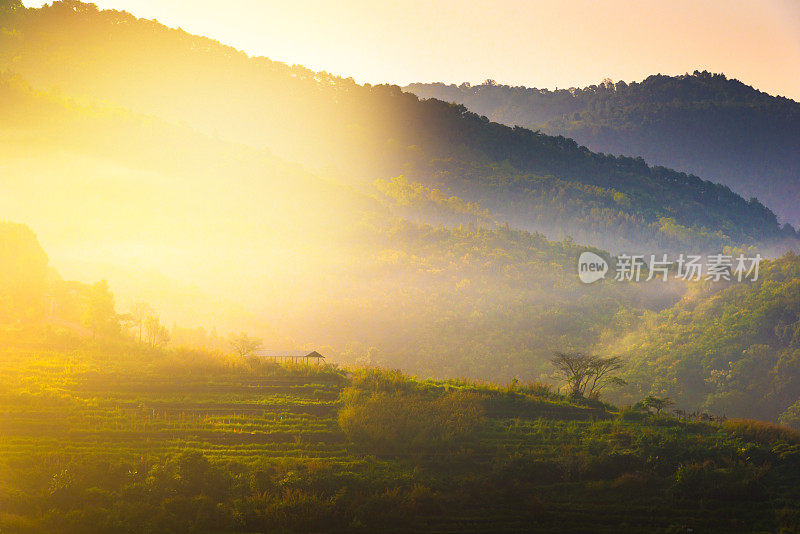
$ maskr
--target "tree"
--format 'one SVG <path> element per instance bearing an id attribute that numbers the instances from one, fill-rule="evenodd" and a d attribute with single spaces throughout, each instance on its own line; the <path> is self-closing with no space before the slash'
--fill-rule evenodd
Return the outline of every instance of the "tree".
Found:
<path id="1" fill-rule="evenodd" d="M 242 334 L 232 336 L 229 341 L 235 351 L 239 356 L 244 357 L 258 349 L 262 346 L 262 341 L 259 339 L 250 337 L 245 333 L 240 333 Z"/>
<path id="2" fill-rule="evenodd" d="M 622 385 L 626 384 L 625 380 L 613 374 L 623 368 L 624 364 L 619 357 L 613 357 L 605 358 L 593 357 L 589 365 L 590 377 L 588 381 L 589 392 L 589 396 L 597 396 L 602 388 L 609 384 Z"/>
<path id="3" fill-rule="evenodd" d="M 155 314 L 154 308 L 146 303 L 141 301 L 134 304 L 131 313 L 133 327 L 138 329 L 138 334 L 140 343 L 142 340 L 143 329 L 148 318 Z"/>
<path id="4" fill-rule="evenodd" d="M 585 354 L 580 352 L 555 352 L 555 356 L 551 361 L 556 369 L 556 376 L 565 381 L 571 397 L 584 397 L 588 391 L 589 396 L 595 397 L 599 396 L 600 390 L 609 384 L 625 384 L 624 380 L 614 374 L 623 367 L 623 363 L 619 357 L 604 358 Z"/>
<path id="5" fill-rule="evenodd" d="M 637 407 L 646 409 L 649 412 L 655 409 L 656 415 L 660 415 L 664 409 L 674 404 L 674 403 L 669 397 L 659 398 L 649 394 L 645 399 L 636 404 Z"/>
<path id="6" fill-rule="evenodd" d="M 167 344 L 170 340 L 170 335 L 168 329 L 162 325 L 157 314 L 153 313 L 148 315 L 144 321 L 144 329 L 147 341 L 154 348 Z"/>
<path id="7" fill-rule="evenodd" d="M 158 332 L 156 337 L 155 346 L 162 346 L 167 344 L 171 341 L 171 336 L 169 331 L 166 326 L 162 325 L 158 328 Z"/>
<path id="8" fill-rule="evenodd" d="M 565 381 L 570 395 L 574 397 L 582 397 L 584 393 L 587 383 L 590 378 L 590 373 L 591 357 L 583 353 L 577 352 L 566 353 L 564 352 L 556 352 L 551 362 L 556 369 L 556 376 Z"/>
<path id="9" fill-rule="evenodd" d="M 115 311 L 114 295 L 110 292 L 108 284 L 106 280 L 101 281 L 89 286 L 85 311 L 82 318 L 85 325 L 91 329 L 94 338 L 99 333 L 110 335 L 119 334 L 119 321 Z"/>

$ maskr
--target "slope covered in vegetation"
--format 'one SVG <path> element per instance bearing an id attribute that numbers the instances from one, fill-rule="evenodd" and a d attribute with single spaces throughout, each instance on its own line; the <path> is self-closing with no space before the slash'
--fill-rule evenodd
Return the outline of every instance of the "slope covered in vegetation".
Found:
<path id="1" fill-rule="evenodd" d="M 458 382 L 420 382 L 396 373 L 367 368 L 347 373 L 332 366 L 281 366 L 273 363 L 192 352 L 157 351 L 130 342 L 102 343 L 62 338 L 58 346 L 37 335 L 38 345 L 21 347 L 19 331 L 0 353 L 0 432 L 0 529 L 11 532 L 279 532 L 340 531 L 489 532 L 531 530 L 546 532 L 673 532 L 677 529 L 735 532 L 797 528 L 800 435 L 783 428 L 752 422 L 699 423 L 627 412 L 618 415 L 602 404 L 583 405 L 554 394 L 542 386 L 499 387 Z"/>
<path id="2" fill-rule="evenodd" d="M 312 344 L 353 360 L 365 357 L 434 376 L 467 376 L 486 379 L 535 378 L 544 371 L 551 350 L 591 344 L 622 308 L 657 309 L 674 302 L 681 287 L 622 285 L 582 286 L 575 273 L 578 254 L 585 249 L 573 241 L 553 242 L 539 234 L 516 230 L 496 220 L 482 207 L 402 177 L 357 185 L 336 176 L 313 174 L 262 149 L 209 137 L 192 129 L 107 106 L 82 104 L 48 93 L 38 93 L 17 77 L 0 77 L 3 191 L 0 206 L 5 217 L 30 223 L 41 237 L 55 265 L 69 278 L 107 278 L 125 312 L 137 301 L 149 300 L 162 314 L 167 324 L 247 331 L 263 338 L 268 347 Z M 171 281 L 159 292 L 146 274 L 152 270 L 191 288 L 180 292 Z M 123 271 L 110 270 L 109 263 L 128 267 Z M 52 188 L 65 194 L 41 195 Z"/>
<path id="3" fill-rule="evenodd" d="M 723 289 L 716 287 L 697 288 L 672 308 L 644 319 L 636 331 L 612 346 L 612 351 L 630 360 L 629 379 L 631 386 L 628 399 L 640 398 L 649 393 L 671 397 L 682 409 L 701 409 L 720 415 L 725 414 L 779 421 L 800 427 L 800 275 L 800 256 L 790 253 L 763 265 L 758 280 L 749 284 L 738 284 Z"/>
<path id="4" fill-rule="evenodd" d="M 756 197 L 793 225 L 800 223 L 800 185 L 796 179 L 800 170 L 800 104 L 790 99 L 767 94 L 721 74 L 696 71 L 690 75 L 673 76 L 657 75 L 632 83 L 606 81 L 589 87 L 554 90 L 507 86 L 492 82 L 479 85 L 412 84 L 404 88 L 422 98 L 435 98 L 464 105 L 472 111 L 504 124 L 521 126 L 571 138 L 595 151 L 643 157 L 647 162 L 689 172 L 727 185 L 745 197 Z"/>
<path id="5" fill-rule="evenodd" d="M 136 336 L 136 326 L 118 313 L 104 283 L 86 286 L 46 277 L 47 258 L 27 227 L 6 223 L 0 226 L 0 248 L 16 285 L 2 286 L 1 301 L 14 303 L 0 319 L 0 529 L 11 532 L 307 532 L 442 531 L 665 532 L 712 529 L 719 532 L 797 529 L 800 435 L 788 429 L 754 421 L 701 422 L 657 416 L 628 408 L 621 410 L 599 401 L 564 396 L 544 384 L 512 382 L 506 387 L 460 380 L 419 380 L 373 367 L 345 369 L 332 365 L 281 365 L 266 359 L 194 350 L 160 348 Z"/>
<path id="6" fill-rule="evenodd" d="M 360 86 L 351 80 L 246 55 L 216 42 L 116 11 L 98 11 L 94 6 L 70 0 L 37 9 L 25 9 L 9 1 L 2 17 L 0 67 L 18 73 L 36 88 L 57 87 L 63 94 L 82 99 L 111 102 L 137 112 L 155 115 L 170 121 L 183 121 L 205 132 L 258 147 L 268 147 L 281 156 L 316 169 L 327 169 L 355 183 L 404 175 L 427 186 L 479 203 L 506 221 L 524 229 L 544 231 L 557 239 L 569 234 L 610 249 L 637 245 L 712 246 L 761 242 L 781 236 L 775 216 L 757 201 L 746 201 L 723 186 L 658 167 L 649 167 L 641 160 L 603 156 L 584 149 L 571 140 L 490 122 L 462 107 L 431 100 L 423 102 L 393 86 Z M 673 224 L 686 231 L 672 232 Z"/>

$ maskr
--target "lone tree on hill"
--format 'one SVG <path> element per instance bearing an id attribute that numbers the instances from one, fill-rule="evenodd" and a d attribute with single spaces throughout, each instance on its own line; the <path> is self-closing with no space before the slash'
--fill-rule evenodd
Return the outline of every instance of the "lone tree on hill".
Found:
<path id="1" fill-rule="evenodd" d="M 626 382 L 615 373 L 623 368 L 623 363 L 620 358 L 616 357 L 603 358 L 598 356 L 589 355 L 579 352 L 555 352 L 551 361 L 556 370 L 555 375 L 566 383 L 570 396 L 577 397 L 597 397 L 602 389 L 610 384 L 622 385 Z"/>
<path id="2" fill-rule="evenodd" d="M 655 410 L 656 415 L 661 415 L 662 411 L 675 403 L 668 397 L 659 398 L 649 394 L 645 399 L 636 404 L 637 408 L 643 409 L 651 413 Z"/>

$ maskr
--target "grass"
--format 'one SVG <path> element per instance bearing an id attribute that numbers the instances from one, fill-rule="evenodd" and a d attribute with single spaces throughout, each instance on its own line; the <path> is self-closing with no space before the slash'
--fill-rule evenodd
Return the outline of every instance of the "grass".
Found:
<path id="1" fill-rule="evenodd" d="M 88 345 L 48 350 L 6 347 L 0 353 L 0 526 L 3 532 L 236 532 L 407 531 L 678 532 L 690 528 L 698 532 L 791 531 L 800 527 L 800 517 L 790 512 L 800 507 L 800 457 L 797 434 L 782 427 L 749 421 L 706 423 L 648 416 L 631 419 L 617 416 L 611 406 L 569 400 L 538 384 L 503 387 L 459 381 L 419 381 L 397 372 L 368 369 L 343 370 L 332 366 L 283 366 L 191 352 L 159 353 L 128 347 L 121 349 Z"/>

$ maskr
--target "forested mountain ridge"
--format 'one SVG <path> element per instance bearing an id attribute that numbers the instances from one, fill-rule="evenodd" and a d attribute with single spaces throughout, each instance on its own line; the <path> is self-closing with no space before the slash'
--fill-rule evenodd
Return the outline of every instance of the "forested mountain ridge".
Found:
<path id="1" fill-rule="evenodd" d="M 517 125 L 571 138 L 595 151 L 641 157 L 651 164 L 662 165 L 701 176 L 727 185 L 745 197 L 757 197 L 787 221 L 796 225 L 800 218 L 800 104 L 788 98 L 770 95 L 722 74 L 696 71 L 682 76 L 653 75 L 640 82 L 624 83 L 607 80 L 589 87 L 551 90 L 501 85 L 490 80 L 480 85 L 411 84 L 404 89 L 424 98 L 433 98 L 465 105 L 469 109 L 504 124 Z"/>
<path id="2" fill-rule="evenodd" d="M 682 289 L 678 286 L 609 283 L 590 287 L 580 283 L 575 271 L 578 255 L 587 248 L 570 241 L 556 242 L 494 220 L 482 207 L 401 177 L 353 186 L 349 181 L 311 173 L 264 150 L 207 136 L 190 128 L 108 106 L 82 104 L 56 95 L 34 91 L 21 79 L 0 76 L 0 192 L 0 210 L 6 218 L 24 222 L 34 228 L 66 277 L 92 280 L 106 276 L 125 312 L 138 300 L 149 300 L 171 325 L 216 327 L 224 332 L 237 328 L 261 336 L 269 346 L 322 346 L 327 355 L 351 361 L 370 353 L 372 360 L 433 376 L 470 376 L 484 378 L 536 377 L 547 370 L 550 350 L 594 343 L 621 309 L 659 309 L 674 302 Z M 165 284 L 156 291 L 142 274 L 152 270 L 206 293 L 202 296 Z M 108 264 L 127 267 L 124 272 L 108 268 Z M 49 189 L 70 194 L 41 195 Z"/>
<path id="3" fill-rule="evenodd" d="M 0 36 L 0 67 L 16 72 L 37 88 L 57 87 L 63 94 L 80 99 L 108 101 L 140 113 L 152 114 L 170 121 L 183 121 L 202 131 L 257 147 L 266 147 L 286 159 L 360 183 L 403 175 L 428 187 L 483 205 L 502 221 L 558 239 L 570 234 L 582 242 L 612 249 L 694 248 L 717 249 L 724 245 L 746 245 L 795 236 L 792 230 L 781 231 L 774 214 L 755 200 L 747 201 L 723 186 L 660 167 L 648 167 L 642 160 L 605 156 L 588 151 L 570 139 L 492 123 L 462 107 L 431 100 L 422 102 L 394 86 L 362 86 L 343 78 L 261 58 L 254 58 L 213 41 L 115 11 L 98 11 L 94 6 L 69 0 L 38 9 L 25 9 L 8 0 L 0 22 L 5 30 Z"/>
<path id="4" fill-rule="evenodd" d="M 547 370 L 551 350 L 590 346 L 628 314 L 670 306 L 682 288 L 607 283 L 583 287 L 575 274 L 576 258 L 586 247 L 523 230 L 526 221 L 573 233 L 586 243 L 607 245 L 597 237 L 661 247 L 737 244 L 780 234 L 774 215 L 757 202 L 748 202 L 723 187 L 636 160 L 595 155 L 567 139 L 491 123 L 461 107 L 434 100 L 422 102 L 394 87 L 372 87 L 242 54 L 219 44 L 122 13 L 101 11 L 75 1 L 38 9 L 15 8 L 4 13 L 1 56 L 41 87 L 58 81 L 61 92 L 37 92 L 22 79 L 6 73 L 1 80 L 0 128 L 3 138 L 3 214 L 36 227 L 61 260 L 99 258 L 133 266 L 149 260 L 172 277 L 215 288 L 217 295 L 237 302 L 299 344 L 329 347 L 330 353 L 359 357 L 374 348 L 377 360 L 428 375 L 501 379 L 537 377 Z M 54 188 L 81 192 L 80 204 L 40 192 Z M 66 220 L 54 221 L 49 213 L 72 213 Z M 199 311 L 192 306 L 183 317 L 197 318 Z M 156 35 L 161 56 L 150 52 Z M 295 157 L 304 167 L 277 156 Z M 223 83 L 211 83 L 224 71 Z"/>
<path id="5" fill-rule="evenodd" d="M 694 288 L 675 306 L 646 318 L 631 334 L 612 343 L 606 349 L 629 360 L 628 379 L 630 383 L 622 399 L 628 401 L 652 394 L 669 397 L 683 409 L 693 410 L 700 409 L 719 415 L 724 414 L 778 421 L 800 428 L 800 256 L 789 252 L 783 257 L 762 264 L 758 281 L 723 288 L 713 285 Z"/>

